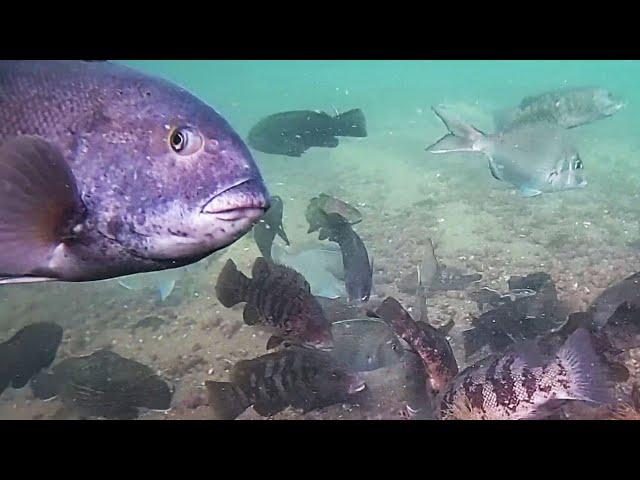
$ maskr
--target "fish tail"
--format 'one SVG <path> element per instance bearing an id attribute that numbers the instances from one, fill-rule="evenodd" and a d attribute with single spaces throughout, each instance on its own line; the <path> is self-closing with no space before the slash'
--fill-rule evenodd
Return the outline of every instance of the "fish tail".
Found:
<path id="1" fill-rule="evenodd" d="M 336 136 L 363 137 L 367 137 L 366 119 L 363 113 L 360 109 L 354 109 L 335 116 L 334 118 L 336 122 Z"/>
<path id="2" fill-rule="evenodd" d="M 238 270 L 233 260 L 229 259 L 226 263 L 219 275 L 215 289 L 219 301 L 227 308 L 231 307 L 246 300 L 251 280 Z"/>
<path id="3" fill-rule="evenodd" d="M 449 113 L 445 113 L 443 108 L 440 106 L 431 108 L 436 115 L 445 125 L 449 133 L 427 148 L 426 150 L 433 154 L 456 152 L 465 152 L 478 151 L 475 145 L 477 141 L 485 137 L 484 133 Z"/>
<path id="4" fill-rule="evenodd" d="M 606 377 L 606 370 L 595 350 L 591 336 L 585 328 L 580 328 L 572 333 L 558 353 L 561 364 L 566 370 L 569 381 L 569 386 L 566 394 L 568 398 L 596 403 L 606 403 L 610 401 L 610 391 Z"/>
<path id="5" fill-rule="evenodd" d="M 251 404 L 241 389 L 232 383 L 228 382 L 207 381 L 205 384 L 207 389 L 210 406 L 213 411 L 215 419 L 220 420 L 234 420 L 248 408 Z"/>

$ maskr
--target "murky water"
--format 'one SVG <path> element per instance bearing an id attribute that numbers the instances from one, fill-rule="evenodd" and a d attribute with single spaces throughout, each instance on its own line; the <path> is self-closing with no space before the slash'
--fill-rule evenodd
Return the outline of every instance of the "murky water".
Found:
<path id="1" fill-rule="evenodd" d="M 340 137 L 338 148 L 312 148 L 298 158 L 252 151 L 271 194 L 280 196 L 284 203 L 283 223 L 293 248 L 319 242 L 316 235 L 308 234 L 305 212 L 310 199 L 325 192 L 358 207 L 364 220 L 354 226 L 373 260 L 373 305 L 392 295 L 411 311 L 416 311 L 416 297 L 412 279 L 424 255 L 427 238 L 433 239 L 439 262 L 463 271 L 482 273 L 482 280 L 461 290 L 438 291 L 428 299 L 429 321 L 436 326 L 456 322 L 448 337 L 461 369 L 466 364 L 462 333 L 480 312 L 470 293 L 485 286 L 505 292 L 508 277 L 542 271 L 551 275 L 564 311 L 583 311 L 606 287 L 640 270 L 640 206 L 638 199 L 640 149 L 639 62 L 603 61 L 129 61 L 122 63 L 178 83 L 214 107 L 244 139 L 257 121 L 274 113 L 292 110 L 317 110 L 332 114 L 358 108 L 365 113 L 368 134 L 366 138 Z M 160 281 L 140 281 L 126 288 L 117 279 L 88 283 L 58 283 L 0 286 L 0 340 L 4 341 L 25 325 L 42 321 L 57 322 L 65 331 L 56 361 L 106 348 L 151 367 L 174 388 L 171 411 L 143 413 L 142 418 L 211 419 L 204 381 L 226 381 L 234 363 L 264 354 L 269 332 L 243 323 L 242 306 L 226 308 L 216 299 L 215 284 L 224 262 L 230 258 L 248 275 L 259 252 L 250 232 L 231 246 L 172 276 L 174 290 L 160 294 Z M 589 178 L 587 187 L 523 198 L 512 185 L 493 179 L 485 157 L 476 153 L 435 155 L 424 150 L 448 132 L 432 111 L 432 105 L 448 104 L 468 123 L 487 133 L 495 132 L 492 112 L 519 104 L 523 98 L 554 89 L 583 86 L 604 87 L 624 100 L 625 107 L 612 116 L 569 130 Z M 77 418 L 79 414 L 63 407 L 58 399 L 43 403 L 27 388 L 5 390 L 0 397 L 0 418 Z M 306 414 L 313 418 L 361 418 L 367 414 L 344 402 Z M 632 383 L 637 373 L 633 351 L 627 361 Z M 289 409 L 277 418 L 303 418 L 299 412 Z M 244 415 L 249 418 L 262 418 L 250 409 Z"/>

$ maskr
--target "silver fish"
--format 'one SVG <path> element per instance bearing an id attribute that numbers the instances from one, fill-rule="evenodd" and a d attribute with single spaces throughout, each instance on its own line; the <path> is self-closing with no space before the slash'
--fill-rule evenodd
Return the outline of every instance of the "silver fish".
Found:
<path id="1" fill-rule="evenodd" d="M 587 182 L 584 172 L 584 164 L 578 152 L 568 139 L 565 129 L 549 123 L 538 123 L 522 126 L 509 131 L 495 134 L 486 134 L 439 108 L 432 108 L 450 132 L 426 150 L 435 154 L 458 152 L 475 152 L 483 154 L 488 158 L 490 172 L 494 178 L 512 185 L 525 197 L 535 196 L 545 192 L 551 192 L 585 187 Z"/>
<path id="2" fill-rule="evenodd" d="M 164 271 L 143 273 L 120 278 L 118 282 L 121 286 L 129 290 L 136 291 L 140 291 L 148 289 L 152 289 L 157 291 L 160 297 L 161 301 L 164 301 L 170 296 L 174 289 L 177 281 L 183 277 L 185 272 L 183 267 L 178 269 L 172 269 Z"/>
<path id="3" fill-rule="evenodd" d="M 344 269 L 340 250 L 332 245 L 319 247 L 307 247 L 294 252 L 274 244 L 271 251 L 272 257 L 275 263 L 290 267 L 302 274 L 309 284 L 313 295 L 333 299 L 347 296 L 344 282 Z"/>
<path id="4" fill-rule="evenodd" d="M 331 326 L 334 345 L 330 353 L 338 362 L 344 365 L 348 372 L 363 372 L 391 366 L 400 360 L 404 352 L 402 344 L 389 325 L 384 321 L 372 318 L 361 318 L 335 322 Z"/>

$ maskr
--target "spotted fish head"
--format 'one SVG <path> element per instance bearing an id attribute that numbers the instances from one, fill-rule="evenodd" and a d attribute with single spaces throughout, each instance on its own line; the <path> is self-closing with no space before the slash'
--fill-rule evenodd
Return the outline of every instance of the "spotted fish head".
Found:
<path id="1" fill-rule="evenodd" d="M 103 93 L 103 106 L 92 125 L 82 137 L 80 148 L 93 167 L 85 167 L 82 189 L 101 233 L 137 256 L 158 261 L 174 260 L 183 263 L 188 260 L 201 258 L 232 243 L 246 233 L 269 207 L 269 195 L 255 161 L 242 139 L 214 109 L 185 90 L 171 83 L 131 71 L 114 75 L 112 83 Z"/>

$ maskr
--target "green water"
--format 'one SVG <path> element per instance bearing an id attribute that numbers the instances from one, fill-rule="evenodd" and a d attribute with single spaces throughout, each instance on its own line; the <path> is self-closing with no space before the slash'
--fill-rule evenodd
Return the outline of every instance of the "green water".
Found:
<path id="1" fill-rule="evenodd" d="M 560 299 L 570 311 L 585 310 L 590 302 L 609 285 L 640 269 L 640 207 L 638 200 L 640 149 L 640 61 L 125 61 L 127 65 L 178 83 L 214 107 L 245 138 L 252 125 L 269 114 L 290 110 L 345 111 L 360 107 L 367 118 L 368 138 L 341 138 L 338 149 L 312 148 L 299 159 L 252 151 L 271 193 L 283 197 L 285 204 L 284 224 L 293 245 L 311 241 L 303 214 L 309 199 L 324 191 L 360 207 L 364 219 L 357 229 L 374 260 L 374 293 L 379 299 L 391 294 L 411 308 L 416 298 L 399 287 L 421 260 L 427 236 L 434 239 L 440 261 L 484 274 L 482 285 L 503 290 L 507 277 L 544 270 L 556 280 Z M 152 365 L 177 384 L 176 403 L 210 378 L 225 379 L 230 359 L 252 358 L 263 353 L 266 336 L 242 325 L 241 310 L 226 310 L 218 304 L 212 289 L 223 259 L 232 258 L 247 272 L 258 252 L 249 235 L 187 273 L 166 302 L 160 302 L 152 289 L 125 290 L 114 281 L 79 284 L 26 285 L 0 289 L 6 319 L 0 324 L 1 340 L 26 324 L 46 318 L 66 327 L 64 355 L 80 355 L 104 346 Z M 624 99 L 626 107 L 614 115 L 571 131 L 589 179 L 588 188 L 523 198 L 514 194 L 513 188 L 492 178 L 485 160 L 473 155 L 432 156 L 424 149 L 447 132 L 431 111 L 431 105 L 452 104 L 468 121 L 484 131 L 493 132 L 492 111 L 516 105 L 525 97 L 561 87 L 602 86 Z M 440 293 L 430 302 L 430 318 L 436 324 L 455 318 L 451 342 L 462 367 L 464 363 L 460 335 L 478 309 L 465 293 Z M 0 418 L 27 418 L 56 416 L 56 406 L 23 403 L 30 393 L 11 391 L 0 398 Z M 143 317 L 156 315 L 167 319 L 159 331 L 132 332 L 129 328 Z M 175 418 L 207 418 L 205 410 L 186 413 L 178 409 Z M 183 366 L 195 357 L 202 361 L 190 370 Z"/>

